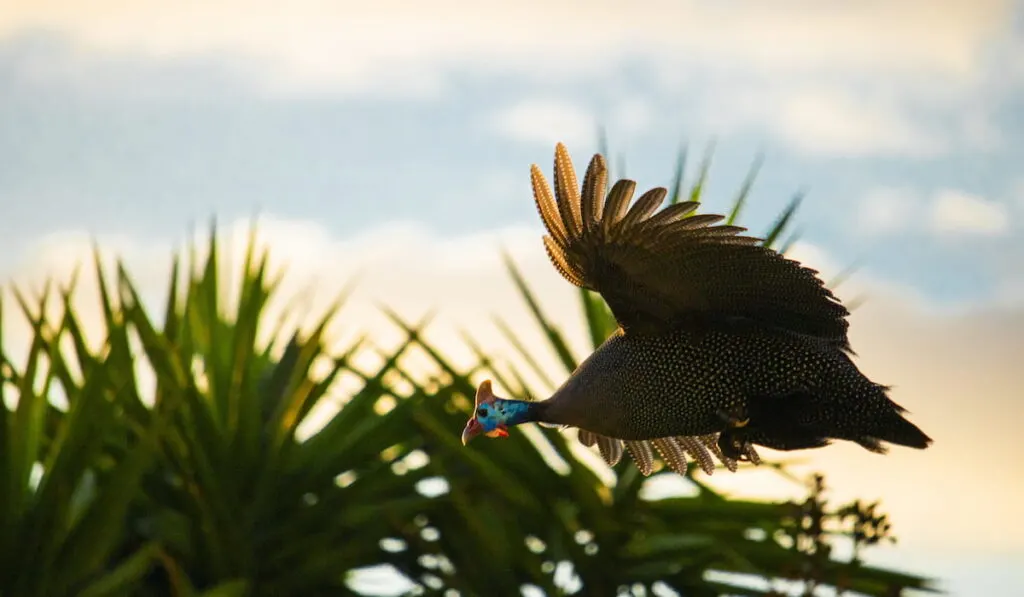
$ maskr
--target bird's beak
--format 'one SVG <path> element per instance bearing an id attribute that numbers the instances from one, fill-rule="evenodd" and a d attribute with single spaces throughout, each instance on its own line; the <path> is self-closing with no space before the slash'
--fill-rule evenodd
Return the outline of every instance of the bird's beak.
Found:
<path id="1" fill-rule="evenodd" d="M 471 418 L 467 423 L 462 434 L 462 441 L 463 445 L 467 445 L 469 441 L 479 434 L 480 434 L 483 428 L 477 421 L 475 418 Z"/>

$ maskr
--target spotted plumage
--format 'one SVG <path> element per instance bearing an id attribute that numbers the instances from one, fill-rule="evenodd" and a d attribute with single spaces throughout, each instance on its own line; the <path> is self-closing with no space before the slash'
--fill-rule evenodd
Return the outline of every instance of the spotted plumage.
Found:
<path id="1" fill-rule="evenodd" d="M 667 193 L 661 188 L 645 192 L 630 206 L 636 183 L 620 179 L 605 196 L 607 173 L 602 156 L 593 157 L 580 190 L 568 153 L 560 143 L 556 149 L 554 194 L 536 165 L 531 170 L 535 199 L 548 233 L 543 242 L 554 266 L 569 283 L 601 293 L 620 326 L 547 400 L 527 403 L 495 398 L 488 381 L 477 391 L 477 411 L 463 433 L 464 442 L 481 432 L 500 435 L 509 426 L 532 421 L 578 427 L 581 444 L 597 447 L 605 461 L 614 465 L 627 452 L 644 475 L 652 473 L 655 454 L 671 469 L 684 474 L 690 459 L 709 474 L 714 468 L 713 456 L 734 471 L 738 460 L 760 461 L 754 445 L 783 450 L 818 448 L 836 439 L 853 441 L 872 451 L 884 452 L 883 441 L 922 449 L 932 441 L 902 415 L 903 409 L 889 399 L 886 388 L 865 378 L 851 359 L 846 310 L 813 271 L 743 235 L 743 228 L 718 224 L 721 215 L 694 215 L 697 203 L 678 203 L 657 212 Z"/>

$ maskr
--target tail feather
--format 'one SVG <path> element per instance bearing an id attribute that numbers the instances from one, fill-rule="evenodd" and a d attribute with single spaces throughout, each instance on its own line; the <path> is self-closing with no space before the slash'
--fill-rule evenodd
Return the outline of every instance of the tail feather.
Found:
<path id="1" fill-rule="evenodd" d="M 749 423 L 742 433 L 748 441 L 766 447 L 784 451 L 817 448 L 828 445 L 832 439 L 852 440 L 871 452 L 886 453 L 887 449 L 883 442 L 918 449 L 926 449 L 933 441 L 923 431 L 904 417 L 905 409 L 888 398 L 885 386 L 872 384 L 872 387 L 837 398 L 819 391 L 801 390 L 778 395 L 755 398 L 748 402 Z"/>
<path id="2" fill-rule="evenodd" d="M 856 440 L 869 449 L 873 449 L 864 442 L 877 444 L 881 440 L 889 443 L 917 449 L 925 449 L 934 441 L 918 427 L 902 415 L 907 411 L 887 398 L 886 400 L 892 405 L 892 409 L 888 415 L 879 418 L 863 438 Z"/>

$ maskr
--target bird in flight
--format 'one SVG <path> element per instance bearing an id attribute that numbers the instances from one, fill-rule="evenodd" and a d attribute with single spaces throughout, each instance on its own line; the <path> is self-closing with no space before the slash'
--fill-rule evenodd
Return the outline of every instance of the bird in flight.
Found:
<path id="1" fill-rule="evenodd" d="M 888 387 L 872 382 L 856 367 L 848 337 L 848 311 L 817 276 L 817 272 L 742 234 L 746 229 L 720 223 L 724 216 L 695 213 L 698 202 L 680 202 L 658 209 L 667 197 L 666 188 L 652 188 L 631 203 L 637 183 L 620 179 L 607 190 L 608 176 L 605 159 L 598 153 L 591 160 L 580 186 L 566 147 L 559 142 L 554 153 L 554 192 L 537 165 L 531 167 L 532 192 L 547 233 L 542 240 L 554 267 L 569 283 L 601 294 L 615 318 L 619 328 L 581 364 L 549 398 L 534 402 L 495 397 L 489 379 L 478 386 L 474 410 L 461 436 L 464 445 L 478 435 L 505 437 L 510 427 L 530 422 L 576 428 L 583 445 L 596 445 L 605 461 L 614 466 L 628 452 L 644 476 L 652 472 L 655 452 L 671 469 L 684 474 L 690 457 L 709 475 L 714 469 L 713 454 L 732 471 L 739 461 L 760 462 L 755 445 L 784 451 L 820 448 L 835 439 L 852 441 L 873 452 L 885 453 L 887 443 L 923 449 L 933 441 L 903 416 L 906 411 L 887 396 Z"/>

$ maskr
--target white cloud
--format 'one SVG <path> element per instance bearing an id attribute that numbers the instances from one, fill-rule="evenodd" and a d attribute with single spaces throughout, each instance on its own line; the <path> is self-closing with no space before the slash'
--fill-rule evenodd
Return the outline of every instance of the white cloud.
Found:
<path id="1" fill-rule="evenodd" d="M 766 114 L 766 121 L 775 123 L 778 133 L 793 146 L 808 153 L 834 154 L 852 156 L 875 154 L 890 155 L 931 156 L 944 150 L 942 140 L 931 135 L 922 127 L 914 124 L 912 118 L 889 106 L 874 104 L 847 93 L 831 92 L 813 92 L 802 94 L 794 94 L 785 101 L 779 114 L 774 119 Z"/>
<path id="2" fill-rule="evenodd" d="M 808 3 L 796 0 L 766 5 L 752 1 L 739 10 L 691 0 L 663 0 L 627 5 L 610 0 L 593 0 L 583 12 L 575 2 L 528 0 L 489 3 L 484 11 L 454 0 L 414 3 L 392 0 L 370 3 L 353 0 L 327 4 L 313 0 L 296 0 L 285 10 L 270 1 L 176 2 L 139 1 L 127 6 L 113 0 L 92 1 L 87 7 L 53 0 L 7 5 L 0 16 L 0 37 L 35 29 L 63 33 L 93 49 L 171 57 L 217 54 L 254 58 L 272 68 L 272 73 L 299 81 L 334 80 L 363 85 L 366 80 L 395 71 L 410 74 L 457 64 L 563 72 L 585 69 L 600 73 L 611 60 L 640 56 L 670 65 L 707 60 L 775 72 L 855 70 L 865 72 L 925 72 L 964 77 L 974 70 L 989 40 L 1007 26 L 1011 3 L 1004 0 L 959 2 L 938 11 L 925 0 Z"/>
<path id="3" fill-rule="evenodd" d="M 640 97 L 631 97 L 617 104 L 612 112 L 611 121 L 616 130 L 626 136 L 633 136 L 647 131 L 653 123 L 655 118 L 654 110 L 648 101 Z"/>
<path id="4" fill-rule="evenodd" d="M 1010 215 L 1006 205 L 958 190 L 947 189 L 937 193 L 931 203 L 931 226 L 934 231 L 942 234 L 953 233 L 987 235 L 1004 235 L 1010 230 Z"/>
<path id="5" fill-rule="evenodd" d="M 55 0 L 41 0 L 0 10 L 0 39 L 36 30 L 63 35 L 78 43 L 82 54 L 221 61 L 268 91 L 279 93 L 367 93 L 436 96 L 445 89 L 446 75 L 456 69 L 523 75 L 548 85 L 585 80 L 589 89 L 613 79 L 621 84 L 625 68 L 639 64 L 659 81 L 686 79 L 684 88 L 660 90 L 701 99 L 706 106 L 687 114 L 686 130 L 713 124 L 723 129 L 754 128 L 771 134 L 802 152 L 831 155 L 890 155 L 931 156 L 948 150 L 951 145 L 990 148 L 999 144 L 998 130 L 988 121 L 988 103 L 996 93 L 981 93 L 1003 69 L 988 52 L 994 41 L 1009 36 L 1011 3 L 1007 0 L 960 1 L 937 11 L 925 0 L 808 3 L 794 0 L 766 4 L 751 2 L 738 11 L 694 0 L 662 0 L 628 5 L 610 0 L 589 1 L 586 12 L 569 0 L 492 2 L 482 11 L 455 0 L 436 0 L 415 4 L 394 0 L 375 2 L 297 0 L 285 11 L 272 2 L 228 0 L 214 3 L 141 1 L 126 7 L 111 0 L 90 3 L 88 9 Z M 653 117 L 642 99 L 619 106 L 613 116 L 628 133 L 648 127 Z M 23 63 L 23 69 L 54 69 L 50 76 L 72 77 L 83 68 L 48 65 Z M 921 105 L 945 116 L 940 123 L 922 119 Z M 887 90 L 884 97 L 871 97 L 871 90 Z M 675 113 L 658 115 L 658 120 L 679 118 Z"/>
<path id="6" fill-rule="evenodd" d="M 920 213 L 921 201 L 911 190 L 899 188 L 879 188 L 868 193 L 859 203 L 860 212 L 859 217 L 861 228 L 864 232 L 871 234 L 882 234 L 898 232 L 910 228 L 914 220 L 915 214 Z"/>
<path id="7" fill-rule="evenodd" d="M 495 313 L 508 314 L 514 329 L 531 329 L 528 315 L 522 309 L 498 251 L 504 247 L 521 266 L 542 275 L 530 277 L 555 309 L 564 313 L 574 299 L 572 292 L 556 297 L 563 284 L 555 271 L 545 266 L 547 256 L 536 250 L 540 237 L 539 230 L 511 229 L 467 236 L 438 238 L 417 225 L 396 223 L 345 239 L 331 237 L 319 223 L 266 217 L 259 220 L 258 243 L 271 247 L 271 272 L 287 265 L 288 274 L 281 288 L 279 309 L 296 297 L 302 301 L 301 316 L 312 321 L 349 283 L 358 282 L 339 319 L 345 331 L 372 329 L 374 342 L 386 346 L 402 336 L 379 310 L 380 300 L 408 319 L 418 318 L 440 306 L 433 334 L 449 346 L 460 345 L 459 326 L 491 345 L 500 338 L 491 318 Z M 47 278 L 67 279 L 76 268 L 82 269 L 78 280 L 79 296 L 95 297 L 96 283 L 92 275 L 92 237 L 83 233 L 71 232 L 51 235 L 26 250 L 28 257 L 10 271 L 0 271 L 0 277 L 24 288 L 39 289 Z M 158 238 L 100 237 L 99 242 L 108 265 L 112 265 L 113 254 L 121 255 L 146 297 L 162 303 L 166 289 L 172 251 L 181 247 L 180 243 Z M 239 267 L 250 231 L 248 220 L 222 227 L 220 244 L 228 252 L 225 261 Z M 456 350 L 455 360 L 465 365 L 474 361 L 471 352 Z M 83 298 L 82 309 L 92 309 L 92 302 Z M 205 243 L 205 234 L 198 234 L 200 243 Z M 12 333 L 13 327 L 7 326 L 4 333 Z M 568 326 L 577 332 L 580 326 Z M 23 338 L 27 330 L 17 332 Z"/>
<path id="8" fill-rule="evenodd" d="M 714 125 L 728 132 L 746 130 L 761 131 L 771 134 L 799 152 L 806 154 L 851 157 L 874 155 L 930 157 L 948 150 L 947 138 L 930 132 L 930 127 L 901 102 L 909 98 L 877 96 L 861 93 L 846 85 L 830 85 L 795 86 L 768 82 L 759 82 L 752 85 L 736 84 L 732 89 L 715 89 L 704 98 L 702 109 Z"/>
<path id="9" fill-rule="evenodd" d="M 867 234 L 892 234 L 906 232 L 918 234 L 927 233 L 935 235 L 975 235 L 1000 236 L 1009 233 L 1012 218 L 1011 211 L 1007 205 L 960 189 L 940 189 L 926 196 L 909 188 L 878 188 L 869 192 L 860 200 L 858 218 L 861 230 Z"/>
<path id="10" fill-rule="evenodd" d="M 555 99 L 531 99 L 506 107 L 493 115 L 489 125 L 495 131 L 514 140 L 536 142 L 545 146 L 550 146 L 559 141 L 569 144 L 582 145 L 592 142 L 596 132 L 598 122 L 589 112 L 572 103 Z"/>

